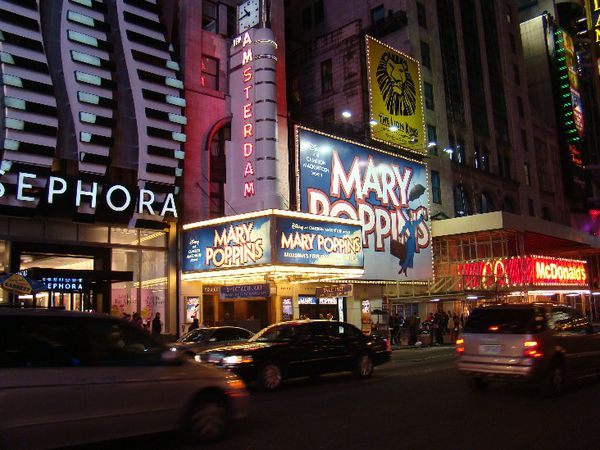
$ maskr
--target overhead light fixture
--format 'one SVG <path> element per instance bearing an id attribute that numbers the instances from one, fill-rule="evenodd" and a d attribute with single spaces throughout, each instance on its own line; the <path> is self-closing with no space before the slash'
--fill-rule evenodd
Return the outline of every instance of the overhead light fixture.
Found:
<path id="1" fill-rule="evenodd" d="M 466 296 L 466 299 L 470 300 L 474 300 L 478 299 L 478 296 L 468 295 L 470 296 Z"/>
<path id="2" fill-rule="evenodd" d="M 343 110 L 341 114 L 343 118 L 348 118 L 352 117 L 352 115 L 351 111 L 347 110 Z"/>
<path id="3" fill-rule="evenodd" d="M 427 146 L 429 147 L 427 148 L 431 148 L 438 145 L 437 144 L 435 141 L 431 141 L 433 142 L 429 142 Z"/>
<path id="4" fill-rule="evenodd" d="M 441 300 L 438 298 L 433 298 L 435 299 L 431 299 L 430 302 L 438 302 Z"/>
<path id="5" fill-rule="evenodd" d="M 369 122 L 370 125 L 373 126 L 374 126 L 378 124 L 378 121 L 374 119 L 371 119 Z"/>
<path id="6" fill-rule="evenodd" d="M 393 132 L 399 131 L 398 130 L 399 128 L 397 126 L 393 125 L 389 127 L 389 130 Z"/>

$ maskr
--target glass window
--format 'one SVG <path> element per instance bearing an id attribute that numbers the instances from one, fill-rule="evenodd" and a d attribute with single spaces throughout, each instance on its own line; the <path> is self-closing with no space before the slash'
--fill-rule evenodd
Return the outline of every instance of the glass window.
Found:
<path id="1" fill-rule="evenodd" d="M 249 341 L 254 342 L 281 342 L 290 341 L 294 337 L 299 334 L 300 331 L 298 326 L 275 325 L 265 328 L 253 336 Z"/>
<path id="2" fill-rule="evenodd" d="M 520 85 L 520 75 L 519 68 L 517 65 L 513 65 L 514 77 L 515 83 L 516 85 Z"/>
<path id="3" fill-rule="evenodd" d="M 535 210 L 534 203 L 533 199 L 529 198 L 528 199 L 528 211 L 530 216 L 535 216 Z"/>
<path id="4" fill-rule="evenodd" d="M 333 81 L 332 60 L 330 59 L 321 62 L 321 81 L 322 93 L 327 93 L 333 91 Z"/>
<path id="5" fill-rule="evenodd" d="M 423 67 L 431 68 L 430 55 L 430 50 L 429 46 L 426 42 L 422 41 L 420 42 L 421 50 L 421 59 Z"/>
<path id="6" fill-rule="evenodd" d="M 544 313 L 541 309 L 535 308 L 480 308 L 471 312 L 464 328 L 464 333 L 469 333 L 488 334 L 492 333 L 505 334 L 518 334 L 539 333 L 545 329 Z"/>
<path id="7" fill-rule="evenodd" d="M 155 341 L 146 333 L 126 323 L 112 320 L 94 320 L 90 322 L 90 335 L 92 347 L 92 365 L 133 365 L 159 362 L 163 351 L 163 347 Z"/>
<path id="8" fill-rule="evenodd" d="M 164 231 L 144 230 L 139 230 L 140 234 L 140 238 L 139 242 L 141 246 L 163 247 L 167 247 L 167 235 Z"/>
<path id="9" fill-rule="evenodd" d="M 425 105 L 427 109 L 434 110 L 434 101 L 433 88 L 432 84 L 428 83 L 429 82 L 424 82 L 424 95 Z"/>
<path id="10" fill-rule="evenodd" d="M 438 153 L 437 142 L 437 131 L 435 126 L 428 124 L 426 126 L 427 131 L 428 143 L 429 153 L 433 155 L 437 155 Z"/>
<path id="11" fill-rule="evenodd" d="M 438 171 L 431 171 L 432 198 L 432 202 L 437 204 L 441 204 L 441 196 L 440 179 L 440 175 Z"/>
<path id="12" fill-rule="evenodd" d="M 331 108 L 329 109 L 324 110 L 322 114 L 323 122 L 326 125 L 330 125 L 334 123 L 335 117 L 335 109 Z"/>
<path id="13" fill-rule="evenodd" d="M 208 56 L 202 56 L 201 67 L 201 83 L 202 87 L 215 90 L 219 90 L 219 60 Z"/>
<path id="14" fill-rule="evenodd" d="M 222 329 L 215 330 L 209 341 L 215 342 L 230 341 L 238 339 L 238 334 L 236 329 L 230 328 L 222 328 Z"/>
<path id="15" fill-rule="evenodd" d="M 521 129 L 521 138 L 524 151 L 528 151 L 527 138 L 527 134 L 525 129 Z"/>
<path id="16" fill-rule="evenodd" d="M 115 244 L 119 244 L 134 245 L 138 243 L 139 238 L 137 229 L 123 228 L 118 228 L 112 227 L 110 237 L 111 243 Z"/>
<path id="17" fill-rule="evenodd" d="M 309 30 L 312 26 L 312 22 L 311 9 L 310 7 L 303 9 L 302 18 L 302 29 L 305 30 Z"/>
<path id="18" fill-rule="evenodd" d="M 315 24 L 320 24 L 320 23 L 324 22 L 324 4 L 323 0 L 317 0 L 314 4 L 314 12 Z"/>
<path id="19" fill-rule="evenodd" d="M 204 0 L 202 3 L 202 29 L 209 32 L 213 33 L 217 33 L 218 21 L 218 5 L 212 1 Z"/>
<path id="20" fill-rule="evenodd" d="M 521 97 L 517 97 L 517 104 L 519 117 L 523 118 L 524 116 L 524 110 L 523 101 Z"/>
<path id="21" fill-rule="evenodd" d="M 530 171 L 529 163 L 524 163 L 524 177 L 525 183 L 527 186 L 531 186 Z"/>
<path id="22" fill-rule="evenodd" d="M 166 317 L 165 304 L 167 289 L 167 254 L 165 251 L 143 250 L 141 253 L 141 288 L 140 292 L 141 306 L 140 314 L 144 322 L 151 321 L 157 312 L 159 312 L 164 321 Z"/>
<path id="23" fill-rule="evenodd" d="M 424 28 L 427 28 L 426 11 L 424 4 L 420 2 L 417 2 L 417 16 L 419 25 Z"/>
<path id="24" fill-rule="evenodd" d="M 86 319 L 81 319 L 58 317 L 17 317 L 5 316 L 0 319 L 0 367 L 75 367 L 89 364 L 88 341 L 85 329 Z"/>
<path id="25" fill-rule="evenodd" d="M 385 18 L 385 14 L 384 5 L 382 4 L 383 5 L 379 5 L 376 7 L 371 9 L 371 21 L 372 25 L 377 25 L 379 21 L 383 21 Z"/>
<path id="26" fill-rule="evenodd" d="M 516 54 L 517 51 L 516 42 L 515 36 L 513 34 L 509 34 L 510 46 L 512 53 Z"/>
<path id="27" fill-rule="evenodd" d="M 111 283 L 111 315 L 121 317 L 125 314 L 130 314 L 139 311 L 138 302 L 139 294 L 138 296 L 139 274 L 139 252 L 136 250 L 114 249 L 112 252 L 112 270 L 117 271 L 128 271 L 133 272 L 133 281 Z"/>

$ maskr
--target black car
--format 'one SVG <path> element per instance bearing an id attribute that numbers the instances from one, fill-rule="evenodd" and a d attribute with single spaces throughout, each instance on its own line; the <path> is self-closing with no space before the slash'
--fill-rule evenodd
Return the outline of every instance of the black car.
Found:
<path id="1" fill-rule="evenodd" d="M 321 320 L 315 321 L 305 320 L 279 323 L 263 329 L 243 344 L 226 346 L 212 349 L 201 353 L 201 360 L 233 371 L 248 382 L 255 382 L 257 386 L 266 390 L 278 389 L 284 379 L 350 370 L 359 378 L 367 378 L 372 374 L 374 366 L 390 361 L 391 352 L 388 340 L 378 336 L 365 336 L 355 326 L 342 322 Z"/>
<path id="2" fill-rule="evenodd" d="M 230 344 L 239 343 L 246 341 L 255 334 L 244 328 L 232 326 L 217 326 L 219 327 L 198 328 L 187 333 L 180 337 L 175 343 L 171 344 L 171 349 L 179 352 L 184 355 L 192 357 L 205 350 Z"/>

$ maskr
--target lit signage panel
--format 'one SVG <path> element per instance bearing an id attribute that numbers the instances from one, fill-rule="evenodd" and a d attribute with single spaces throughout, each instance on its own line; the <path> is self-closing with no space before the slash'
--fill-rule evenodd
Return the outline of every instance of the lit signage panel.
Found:
<path id="1" fill-rule="evenodd" d="M 270 217 L 257 217 L 251 219 L 228 222 L 217 225 L 202 227 L 184 231 L 183 236 L 184 245 L 183 254 L 183 272 L 202 271 L 229 268 L 239 268 L 270 263 L 271 259 L 270 250 Z"/>
<path id="2" fill-rule="evenodd" d="M 257 211 L 269 208 L 281 208 L 278 187 L 277 156 L 277 92 L 276 77 L 277 61 L 276 52 L 277 46 L 271 30 L 267 28 L 249 30 L 234 38 L 230 52 L 230 64 L 231 70 L 229 80 L 232 113 L 231 134 L 231 146 L 227 151 L 227 181 L 225 190 L 227 214 L 232 214 Z"/>
<path id="3" fill-rule="evenodd" d="M 221 286 L 219 295 L 221 300 L 228 299 L 251 298 L 268 298 L 270 295 L 270 287 L 268 283 L 260 283 L 262 284 L 241 285 Z"/>
<path id="4" fill-rule="evenodd" d="M 470 289 L 481 290 L 512 287 L 545 286 L 568 286 L 587 287 L 588 281 L 585 265 L 585 261 L 539 256 L 521 256 L 523 257 L 501 258 L 459 264 L 459 273 L 462 277 L 463 289 Z"/>
<path id="5" fill-rule="evenodd" d="M 366 48 L 369 79 L 368 81 L 370 105 L 371 133 L 372 139 L 421 154 L 425 153 L 423 105 L 421 89 L 421 81 L 420 66 L 418 61 L 387 45 L 369 36 L 366 36 Z"/>
<path id="6" fill-rule="evenodd" d="M 314 214 L 358 220 L 362 224 L 365 273 L 363 279 L 380 280 L 427 280 L 432 278 L 432 250 L 428 208 L 427 171 L 424 164 L 334 137 L 298 127 L 296 131 L 297 179 L 298 206 L 301 211 Z"/>
<path id="7" fill-rule="evenodd" d="M 277 259 L 280 264 L 297 264 L 344 267 L 363 267 L 362 229 L 360 225 L 341 224 L 285 217 L 276 217 L 276 226 Z"/>

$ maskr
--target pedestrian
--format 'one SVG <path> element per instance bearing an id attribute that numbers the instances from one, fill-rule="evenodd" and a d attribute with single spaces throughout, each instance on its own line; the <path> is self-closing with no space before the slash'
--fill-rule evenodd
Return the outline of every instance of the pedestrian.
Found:
<path id="1" fill-rule="evenodd" d="M 408 322 L 409 336 L 408 345 L 415 345 L 418 339 L 419 321 L 417 317 L 414 313 L 409 317 Z"/>
<path id="2" fill-rule="evenodd" d="M 444 321 L 443 316 L 438 310 L 433 317 L 433 339 L 431 345 L 443 345 L 443 323 Z"/>
<path id="3" fill-rule="evenodd" d="M 133 325 L 141 329 L 143 329 L 143 320 L 139 313 L 135 312 L 134 312 L 132 316 L 132 320 L 131 321 Z"/>
<path id="4" fill-rule="evenodd" d="M 162 328 L 162 323 L 160 319 L 160 313 L 158 312 L 157 311 L 153 320 L 152 319 L 151 334 L 155 336 L 159 336 L 161 334 Z"/>
<path id="5" fill-rule="evenodd" d="M 455 315 L 449 315 L 448 326 L 449 334 L 452 345 L 456 340 L 455 331 Z"/>
<path id="6" fill-rule="evenodd" d="M 199 322 L 197 318 L 193 318 L 192 324 L 189 326 L 188 331 L 189 332 L 199 328 Z"/>
<path id="7" fill-rule="evenodd" d="M 454 335 L 453 342 L 454 344 L 459 337 L 460 325 L 460 320 L 458 316 L 458 315 L 455 314 L 453 317 L 453 321 L 454 327 L 453 326 Z"/>

